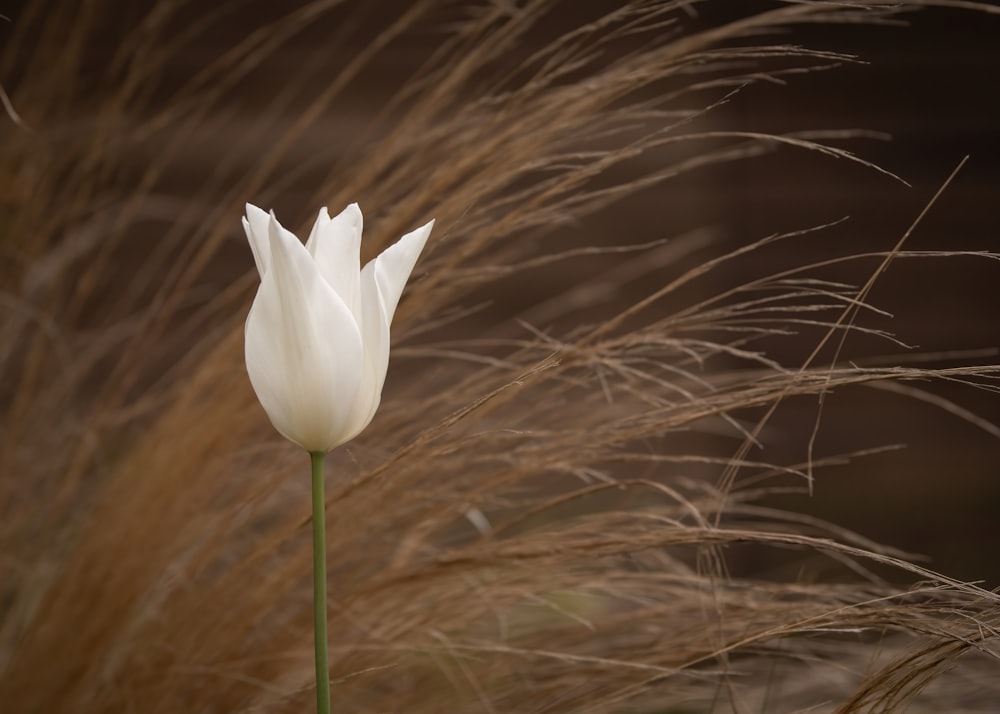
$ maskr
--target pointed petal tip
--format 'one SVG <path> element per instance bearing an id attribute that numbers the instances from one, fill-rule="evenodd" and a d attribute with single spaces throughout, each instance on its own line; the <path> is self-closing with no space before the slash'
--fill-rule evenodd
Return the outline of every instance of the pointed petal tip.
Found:
<path id="1" fill-rule="evenodd" d="M 276 241 L 281 241 L 285 232 L 286 232 L 278 220 L 274 211 L 272 209 L 269 213 L 267 231 L 268 229 L 268 238 L 272 245 Z"/>
<path id="2" fill-rule="evenodd" d="M 245 217 L 249 219 L 255 219 L 261 217 L 266 217 L 267 213 L 262 209 L 251 203 L 247 202 L 245 205 Z"/>
<path id="3" fill-rule="evenodd" d="M 358 203 L 356 202 L 352 202 L 343 209 L 339 215 L 338 218 L 349 220 L 352 225 L 359 225 L 363 219 L 362 212 Z"/>
<path id="4" fill-rule="evenodd" d="M 277 218 L 275 211 L 272 209 L 268 214 L 268 224 L 269 230 L 276 230 L 280 233 L 283 228 L 280 222 Z"/>
<path id="5" fill-rule="evenodd" d="M 435 219 L 431 219 L 429 222 L 405 234 L 400 238 L 399 242 L 404 242 L 408 244 L 413 243 L 419 243 L 418 252 L 422 250 L 435 224 Z"/>
<path id="6" fill-rule="evenodd" d="M 263 210 L 247 202 L 245 216 L 240 219 L 251 249 L 259 275 L 263 278 L 269 267 L 270 263 L 269 232 L 267 225 L 267 215 Z"/>
<path id="7" fill-rule="evenodd" d="M 432 219 L 428 221 L 428 222 L 409 232 L 408 235 L 412 234 L 421 233 L 430 233 L 433 228 L 435 224 L 436 219 Z"/>

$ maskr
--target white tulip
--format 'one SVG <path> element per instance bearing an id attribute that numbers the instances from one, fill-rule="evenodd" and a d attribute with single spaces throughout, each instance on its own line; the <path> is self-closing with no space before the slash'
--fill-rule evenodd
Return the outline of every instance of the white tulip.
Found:
<path id="1" fill-rule="evenodd" d="M 352 204 L 331 220 L 326 208 L 321 209 L 306 244 L 280 225 L 275 216 L 247 203 L 243 224 L 262 280 L 245 324 L 245 360 L 252 387 L 274 427 L 285 437 L 311 453 L 326 452 L 355 437 L 370 423 L 379 405 L 388 364 L 391 321 L 406 282 L 433 227 L 433 221 L 407 234 L 360 270 L 362 215 L 357 204 Z"/>

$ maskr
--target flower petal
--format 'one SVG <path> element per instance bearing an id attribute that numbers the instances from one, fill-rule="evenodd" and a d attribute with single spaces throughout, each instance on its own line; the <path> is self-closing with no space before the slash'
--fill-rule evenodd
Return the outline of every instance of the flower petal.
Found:
<path id="1" fill-rule="evenodd" d="M 344 429 L 353 421 L 351 411 L 356 399 L 363 358 L 361 336 L 355 319 L 336 291 L 322 278 L 310 254 L 294 235 L 283 229 L 272 214 L 268 225 L 269 263 L 246 323 L 246 364 L 253 388 L 275 428 L 287 438 L 309 451 L 328 451 L 351 437 Z"/>
<path id="2" fill-rule="evenodd" d="M 434 219 L 423 226 L 403 236 L 393 245 L 384 250 L 378 257 L 368 264 L 374 263 L 375 277 L 385 310 L 387 321 L 391 322 L 403 290 L 418 258 L 434 226 Z"/>
<path id="3" fill-rule="evenodd" d="M 379 405 L 388 367 L 390 343 L 390 324 L 405 284 L 433 227 L 432 222 L 406 235 L 365 266 L 360 275 L 361 304 L 362 308 L 361 331 L 364 348 L 364 358 L 361 381 L 352 413 L 353 417 L 347 431 L 351 433 L 351 438 L 359 433 L 370 423 Z"/>
<path id="4" fill-rule="evenodd" d="M 356 318 L 360 318 L 360 289 L 359 285 L 360 263 L 360 250 L 363 222 L 362 214 L 357 204 L 353 202 L 334 218 L 330 218 L 325 207 L 320 211 L 308 240 L 306 246 L 316 263 L 322 276 L 337 292 Z"/>
<path id="5" fill-rule="evenodd" d="M 361 274 L 362 339 L 364 344 L 364 353 L 359 386 L 352 410 L 352 419 L 345 430 L 355 436 L 361 432 L 371 421 L 380 403 L 382 390 L 387 372 L 390 342 L 390 322 L 386 315 L 384 302 L 379 292 L 375 275 L 376 262 L 373 260 L 367 264 Z"/>
<path id="6" fill-rule="evenodd" d="M 251 248 L 259 275 L 263 278 L 270 264 L 270 253 L 268 231 L 269 215 L 261 209 L 251 204 L 247 203 L 245 207 L 247 215 L 241 220 Z"/>

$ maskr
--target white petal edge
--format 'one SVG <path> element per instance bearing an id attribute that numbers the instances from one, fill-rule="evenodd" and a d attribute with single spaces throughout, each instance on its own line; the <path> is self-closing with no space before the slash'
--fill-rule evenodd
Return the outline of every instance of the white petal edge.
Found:
<path id="1" fill-rule="evenodd" d="M 245 207 L 246 215 L 242 220 L 242 224 L 248 239 L 258 272 L 262 279 L 267 271 L 270 263 L 270 251 L 268 234 L 269 214 L 253 204 L 247 203 Z"/>

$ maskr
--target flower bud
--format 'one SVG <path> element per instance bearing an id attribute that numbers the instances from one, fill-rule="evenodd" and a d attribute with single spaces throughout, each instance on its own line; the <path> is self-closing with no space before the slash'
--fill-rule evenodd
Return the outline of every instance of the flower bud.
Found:
<path id="1" fill-rule="evenodd" d="M 326 452 L 355 437 L 370 423 L 379 405 L 388 365 L 391 321 L 405 284 L 434 225 L 432 221 L 408 234 L 360 269 L 362 214 L 357 204 L 352 204 L 331 220 L 326 208 L 321 209 L 305 246 L 295 235 L 283 228 L 274 216 L 248 203 L 243 224 L 262 280 L 245 323 L 245 360 L 251 384 L 271 423 L 283 436 L 310 452 Z"/>

